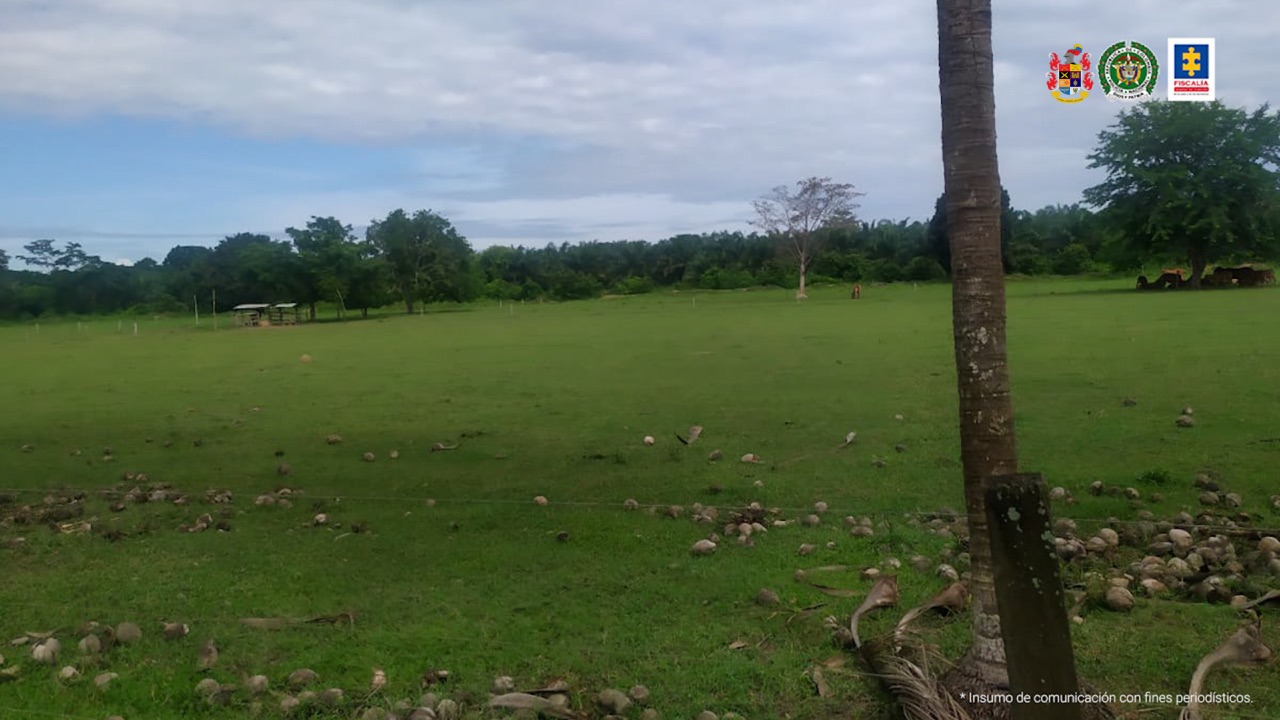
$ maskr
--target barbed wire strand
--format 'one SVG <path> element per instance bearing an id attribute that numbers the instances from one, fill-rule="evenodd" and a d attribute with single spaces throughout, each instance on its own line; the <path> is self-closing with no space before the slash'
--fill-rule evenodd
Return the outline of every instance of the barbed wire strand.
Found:
<path id="1" fill-rule="evenodd" d="M 412 496 L 388 496 L 337 494 L 314 494 L 300 490 L 293 495 L 275 496 L 274 492 L 260 493 L 297 503 L 308 501 L 392 503 L 406 504 L 505 505 L 530 505 L 533 500 L 496 498 L 463 498 Z M 1058 511 L 1057 518 L 1081 522 L 1133 526 L 1151 523 L 1168 522 L 1177 525 L 1192 525 L 1209 531 L 1275 533 L 1280 532 L 1280 528 L 1220 524 L 1196 522 L 1194 516 L 1190 524 L 1167 518 L 1148 520 L 1139 519 L 1127 520 L 1116 518 L 1079 517 Z M 879 520 L 910 519 L 945 519 L 953 514 L 948 510 L 892 510 L 872 512 L 837 507 L 828 509 L 824 514 L 839 516 L 864 516 Z M 624 503 L 614 500 L 606 501 L 556 500 L 548 502 L 547 508 L 563 507 L 625 509 Z M 14 488 L 0 488 L 0 493 L 19 495 L 46 495 L 69 492 L 66 488 Z M 671 507 L 690 508 L 693 503 L 649 501 L 639 504 L 638 510 L 645 511 L 654 507 L 660 512 Z M 765 510 L 776 510 L 783 513 L 816 513 L 814 506 L 772 506 L 760 503 Z M 744 509 L 736 504 L 730 507 L 714 503 L 700 503 L 707 507 L 714 507 L 723 512 L 732 512 Z M 73 490 L 91 495 L 127 492 L 114 489 Z M 234 503 L 214 503 L 197 496 L 193 503 L 216 506 L 234 506 Z M 137 504 L 173 505 L 171 500 Z M 954 510 L 954 519 L 965 518 L 964 511 Z"/>

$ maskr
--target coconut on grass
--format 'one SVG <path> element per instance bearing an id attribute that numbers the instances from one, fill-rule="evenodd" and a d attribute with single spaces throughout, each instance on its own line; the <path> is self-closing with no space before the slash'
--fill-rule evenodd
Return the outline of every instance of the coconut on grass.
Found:
<path id="1" fill-rule="evenodd" d="M 50 637 L 32 647 L 32 657 L 37 662 L 52 665 L 56 663 L 57 657 L 60 650 L 60 642 L 55 638 Z"/>
<path id="2" fill-rule="evenodd" d="M 293 671 L 287 678 L 287 684 L 290 689 L 297 690 L 314 683 L 319 679 L 319 675 L 314 671 L 308 668 L 304 668 Z"/>

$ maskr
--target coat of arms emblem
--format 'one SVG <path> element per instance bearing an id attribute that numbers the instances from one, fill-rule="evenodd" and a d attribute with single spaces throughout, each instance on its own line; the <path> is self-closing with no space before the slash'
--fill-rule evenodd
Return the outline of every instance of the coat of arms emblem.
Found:
<path id="1" fill-rule="evenodd" d="M 1092 66 L 1089 54 L 1084 52 L 1080 44 L 1076 44 L 1064 53 L 1062 60 L 1056 53 L 1050 53 L 1050 71 L 1046 75 L 1047 80 L 1046 84 L 1056 101 L 1072 103 L 1081 101 L 1087 98 L 1094 85 L 1091 70 Z"/>
<path id="2" fill-rule="evenodd" d="M 1109 100 L 1130 101 L 1138 101 L 1150 98 L 1155 88 L 1158 79 L 1159 67 L 1156 57 L 1147 46 L 1131 41 L 1123 41 L 1110 46 L 1100 57 L 1098 70 L 1099 74 L 1098 81 Z"/>

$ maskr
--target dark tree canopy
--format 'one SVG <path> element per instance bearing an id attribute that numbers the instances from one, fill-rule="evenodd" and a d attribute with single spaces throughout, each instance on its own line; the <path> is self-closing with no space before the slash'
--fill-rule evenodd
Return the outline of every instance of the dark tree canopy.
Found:
<path id="1" fill-rule="evenodd" d="M 947 199 L 945 191 L 935 203 L 934 214 L 928 224 L 928 246 L 930 255 L 949 273 L 951 272 L 951 250 L 947 227 L 946 203 Z M 1009 272 L 1017 272 L 1012 266 L 1011 241 L 1015 224 L 1010 196 L 1007 190 L 1002 187 L 1001 224 L 1000 239 L 1001 253 L 1005 270 Z"/>
<path id="2" fill-rule="evenodd" d="M 1267 104 L 1250 114 L 1242 109 L 1228 108 L 1220 102 L 1148 102 L 1121 113 L 1117 123 L 1100 133 L 1098 148 L 1089 156 L 1090 168 L 1103 168 L 1108 173 L 1104 181 L 1085 190 L 1083 197 L 1122 232 L 1122 247 L 1132 255 L 1184 261 L 1191 265 L 1191 284 L 1196 287 L 1207 265 L 1220 261 L 1268 258 L 1277 249 L 1274 207 L 1280 197 L 1280 113 L 1270 113 Z"/>
<path id="3" fill-rule="evenodd" d="M 102 264 L 100 257 L 87 255 L 79 242 L 66 242 L 61 250 L 55 246 L 55 239 L 41 239 L 25 244 L 24 248 L 28 254 L 16 256 L 32 267 L 50 270 L 73 271 L 86 266 Z"/>
<path id="4" fill-rule="evenodd" d="M 332 299 L 344 307 L 359 265 L 360 253 L 352 226 L 343 224 L 334 217 L 321 217 L 313 216 L 303 229 L 288 227 L 285 232 L 291 239 L 300 259 L 298 285 L 300 293 L 296 299 L 309 305 L 311 319 L 315 318 L 315 304 L 322 299 Z"/>
<path id="5" fill-rule="evenodd" d="M 392 287 L 404 302 L 406 311 L 412 313 L 417 302 L 462 301 L 473 298 L 476 291 L 472 273 L 472 251 L 470 246 L 447 219 L 432 211 L 419 211 L 410 216 L 403 209 L 397 209 L 382 220 L 371 222 L 366 237 L 373 252 L 385 261 Z"/>
<path id="6" fill-rule="evenodd" d="M 75 244 L 45 238 L 10 247 L 0 257 L 0 321 L 78 312 L 189 313 L 197 303 L 203 316 L 216 296 L 219 312 L 245 302 L 284 301 L 331 304 L 340 318 L 349 310 L 367 311 L 393 304 L 455 302 L 484 297 L 496 300 L 569 300 L 611 294 L 633 295 L 671 287 L 725 290 L 759 287 L 798 288 L 795 256 L 779 252 L 779 237 L 756 232 L 724 231 L 679 234 L 662 239 L 547 243 L 544 247 L 493 246 L 476 253 L 448 220 L 434 213 L 398 211 L 375 223 L 362 241 L 353 237 L 354 229 L 332 217 L 312 217 L 304 227 L 287 229 L 285 243 L 263 234 L 241 233 L 224 238 L 216 246 L 180 245 L 170 249 L 158 266 L 144 259 L 129 267 L 105 262 Z M 806 261 L 806 282 L 821 284 L 943 280 L 949 274 L 950 244 L 945 196 L 929 221 L 910 219 L 836 222 L 814 232 Z M 1000 237 L 1004 268 L 1009 272 L 1028 275 L 1137 271 L 1145 257 L 1121 241 L 1124 233 L 1083 205 L 1053 205 L 1033 211 L 1011 208 L 1007 192 L 1001 192 Z M 1270 208 L 1271 227 L 1280 228 L 1279 202 Z M 1275 236 L 1262 239 L 1269 247 Z"/>

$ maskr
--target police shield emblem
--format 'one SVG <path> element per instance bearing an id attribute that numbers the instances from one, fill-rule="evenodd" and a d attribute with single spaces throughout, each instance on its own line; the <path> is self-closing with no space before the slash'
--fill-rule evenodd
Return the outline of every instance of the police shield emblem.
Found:
<path id="1" fill-rule="evenodd" d="M 1075 44 L 1060 59 L 1057 53 L 1050 53 L 1050 70 L 1046 75 L 1046 85 L 1056 100 L 1069 103 L 1079 102 L 1087 98 L 1094 85 L 1090 55 L 1084 52 L 1080 44 Z"/>
<path id="2" fill-rule="evenodd" d="M 1111 46 L 1099 57 L 1098 80 L 1108 100 L 1125 101 L 1138 101 L 1149 99 L 1154 91 L 1158 80 L 1159 66 L 1155 55 L 1144 45 L 1131 41 L 1122 41 Z"/>

